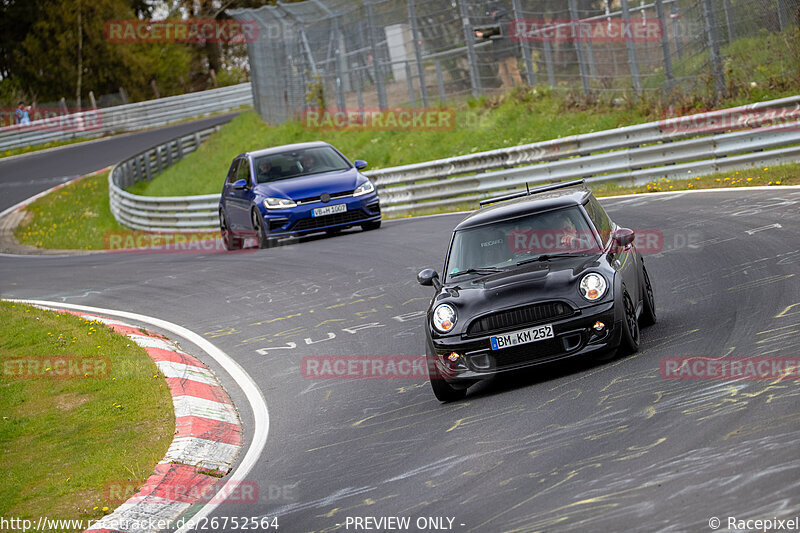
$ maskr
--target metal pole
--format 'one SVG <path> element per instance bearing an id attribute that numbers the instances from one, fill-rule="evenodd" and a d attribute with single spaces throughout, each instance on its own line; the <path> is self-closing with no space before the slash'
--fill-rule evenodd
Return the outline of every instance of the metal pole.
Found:
<path id="1" fill-rule="evenodd" d="M 526 75 L 526 79 L 529 86 L 533 86 L 536 82 L 535 73 L 532 62 L 530 43 L 523 37 L 520 41 L 521 52 L 524 60 Z M 513 0 L 512 3 L 514 18 L 516 22 L 522 19 L 522 11 L 520 3 L 520 0 Z"/>
<path id="2" fill-rule="evenodd" d="M 428 101 L 425 78 L 425 70 L 422 58 L 421 43 L 421 37 L 417 23 L 417 19 L 415 9 L 414 0 L 407 0 L 409 18 L 411 23 L 412 35 L 414 42 L 414 48 L 419 80 L 419 88 L 423 107 L 428 107 Z"/>
<path id="3" fill-rule="evenodd" d="M 663 6 L 663 0 L 654 0 L 659 21 L 661 25 L 661 44 L 664 63 L 666 82 L 666 88 L 667 94 L 671 94 L 674 89 L 674 75 L 669 46 L 666 28 L 667 28 L 666 17 Z"/>
<path id="4" fill-rule="evenodd" d="M 635 45 L 631 39 L 626 39 L 625 43 L 627 51 L 629 67 L 633 83 L 634 91 L 637 96 L 641 94 L 641 83 L 637 58 L 636 54 Z M 623 24 L 631 24 L 628 0 L 620 0 L 622 13 Z"/>
<path id="5" fill-rule="evenodd" d="M 555 78 L 553 60 L 552 54 L 551 43 L 546 38 L 543 43 L 547 74 L 548 76 L 548 82 L 551 87 L 555 87 L 556 83 Z"/>
<path id="6" fill-rule="evenodd" d="M 439 94 L 440 102 L 445 102 L 446 97 L 443 79 L 443 75 L 440 60 L 436 59 L 435 62 L 437 81 L 438 90 Z"/>
<path id="7" fill-rule="evenodd" d="M 725 95 L 725 81 L 717 32 L 717 27 L 715 22 L 711 0 L 702 0 L 703 6 L 703 15 L 705 20 L 706 32 L 708 36 L 708 42 L 713 70 L 715 99 L 717 100 L 721 97 Z"/>
<path id="8" fill-rule="evenodd" d="M 363 116 L 364 110 L 364 106 L 362 90 L 362 72 L 360 69 L 356 71 L 356 86 L 357 100 L 359 115 Z"/>
<path id="9" fill-rule="evenodd" d="M 407 81 L 410 105 L 413 107 L 416 105 L 415 96 L 415 91 L 414 91 L 412 74 L 410 65 L 406 60 L 405 65 L 406 77 Z"/>
<path id="10" fill-rule="evenodd" d="M 671 13 L 672 13 L 671 17 L 673 21 L 673 31 L 674 39 L 676 50 L 679 60 L 682 58 L 682 46 L 680 24 L 680 16 L 677 5 L 673 4 L 672 6 Z"/>
<path id="11" fill-rule="evenodd" d="M 580 75 L 585 95 L 589 95 L 590 91 L 589 80 L 586 71 L 586 67 L 583 52 L 583 48 L 579 39 L 576 39 L 575 44 Z M 570 17 L 573 21 L 572 28 L 572 34 L 576 35 L 575 27 L 574 24 L 578 19 L 576 0 L 569 0 L 569 5 Z"/>
<path id="12" fill-rule="evenodd" d="M 732 8 L 729 0 L 723 0 L 723 7 L 726 21 L 728 37 L 728 43 L 734 42 L 735 38 L 735 34 L 732 15 Z"/>
<path id="13" fill-rule="evenodd" d="M 470 74 L 472 94 L 475 97 L 479 96 L 482 92 L 481 84 L 475 51 L 473 46 L 474 36 L 470 24 L 468 13 L 466 7 L 465 0 L 458 0 L 458 2 L 465 38 L 468 59 L 470 70 Z"/>
<path id="14" fill-rule="evenodd" d="M 787 19 L 785 10 L 784 1 L 782 0 L 776 0 L 779 24 L 780 31 L 783 32 L 787 25 Z"/>
<path id="15" fill-rule="evenodd" d="M 373 71 L 379 107 L 382 111 L 388 108 L 387 99 L 384 82 L 380 66 L 378 53 L 377 40 L 375 36 L 376 27 L 375 27 L 371 1 L 364 0 L 364 6 L 366 11 L 368 24 L 368 29 L 367 33 L 372 51 Z"/>
<path id="16" fill-rule="evenodd" d="M 591 44 L 590 39 L 584 42 L 586 54 L 586 60 L 588 64 L 588 69 L 590 78 L 597 78 L 598 76 L 596 68 L 596 64 L 594 59 L 593 48 Z"/>

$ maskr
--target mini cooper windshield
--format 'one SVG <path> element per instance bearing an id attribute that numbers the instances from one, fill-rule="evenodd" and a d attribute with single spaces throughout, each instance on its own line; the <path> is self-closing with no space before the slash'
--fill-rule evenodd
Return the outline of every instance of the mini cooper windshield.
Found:
<path id="1" fill-rule="evenodd" d="M 540 213 L 457 231 L 454 236 L 447 265 L 448 279 L 469 274 L 490 274 L 518 264 L 542 260 L 549 260 L 567 256 L 599 253 L 601 249 L 596 236 L 577 206 Z"/>
<path id="2" fill-rule="evenodd" d="M 295 150 L 266 155 L 255 159 L 256 178 L 258 183 L 265 183 L 325 172 L 342 171 L 351 168 L 349 163 L 335 150 L 327 145 L 299 150 Z"/>

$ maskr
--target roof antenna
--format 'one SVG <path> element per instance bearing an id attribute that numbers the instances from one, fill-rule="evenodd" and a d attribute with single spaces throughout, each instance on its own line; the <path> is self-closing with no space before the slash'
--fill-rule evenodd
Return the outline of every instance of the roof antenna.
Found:
<path id="1" fill-rule="evenodd" d="M 527 195 L 530 195 L 530 191 L 528 182 L 526 182 L 526 185 Z"/>

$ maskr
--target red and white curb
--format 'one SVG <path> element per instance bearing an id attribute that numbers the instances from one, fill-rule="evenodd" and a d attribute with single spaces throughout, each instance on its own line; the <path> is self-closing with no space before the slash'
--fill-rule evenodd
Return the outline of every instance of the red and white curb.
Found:
<path id="1" fill-rule="evenodd" d="M 175 436 L 165 456 L 156 466 L 153 473 L 138 492 L 111 513 L 94 523 L 86 532 L 109 532 L 122 531 L 133 533 L 156 531 L 146 525 L 172 523 L 195 504 L 213 501 L 225 496 L 214 487 L 231 468 L 242 447 L 242 425 L 238 414 L 230 398 L 211 370 L 196 358 L 181 350 L 177 344 L 163 336 L 124 322 L 96 315 L 73 311 L 64 311 L 86 319 L 102 323 L 118 333 L 126 336 L 145 349 L 165 377 L 172 396 L 176 420 Z M 141 529 L 130 529 L 131 524 L 145 526 Z"/>

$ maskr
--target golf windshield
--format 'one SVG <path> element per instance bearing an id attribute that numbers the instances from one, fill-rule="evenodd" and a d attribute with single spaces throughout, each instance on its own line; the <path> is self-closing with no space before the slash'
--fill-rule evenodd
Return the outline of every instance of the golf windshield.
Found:
<path id="1" fill-rule="evenodd" d="M 596 235 L 577 206 L 530 215 L 457 231 L 454 237 L 449 256 L 447 278 L 449 279 L 460 272 L 479 270 L 489 271 L 513 266 L 520 262 L 539 258 L 543 260 L 555 255 L 592 253 L 601 251 Z"/>
<path id="2" fill-rule="evenodd" d="M 350 163 L 335 150 L 328 146 L 320 146 L 306 149 L 283 152 L 262 156 L 255 159 L 255 169 L 258 183 L 264 183 L 326 172 L 347 170 L 351 167 Z"/>

